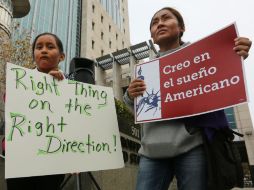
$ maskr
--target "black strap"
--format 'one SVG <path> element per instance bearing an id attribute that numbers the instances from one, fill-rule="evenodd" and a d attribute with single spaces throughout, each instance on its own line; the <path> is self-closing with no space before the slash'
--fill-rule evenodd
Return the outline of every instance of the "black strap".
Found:
<path id="1" fill-rule="evenodd" d="M 243 137 L 244 135 L 235 131 L 230 128 L 230 129 L 232 132 L 234 134 L 240 137 Z"/>

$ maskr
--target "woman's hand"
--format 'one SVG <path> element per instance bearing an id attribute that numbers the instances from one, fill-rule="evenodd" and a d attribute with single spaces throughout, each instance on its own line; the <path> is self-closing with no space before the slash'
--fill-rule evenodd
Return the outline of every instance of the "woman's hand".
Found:
<path id="1" fill-rule="evenodd" d="M 252 41 L 247 38 L 243 37 L 239 37 L 234 40 L 235 42 L 235 47 L 233 49 L 238 55 L 243 57 L 245 59 L 248 57 L 249 53 L 248 53 L 252 44 Z"/>
<path id="2" fill-rule="evenodd" d="M 133 99 L 138 96 L 143 95 L 144 91 L 146 90 L 146 86 L 143 80 L 139 79 L 135 79 L 132 81 L 131 82 L 127 90 L 128 96 L 132 99 Z"/>
<path id="3" fill-rule="evenodd" d="M 58 80 L 63 80 L 65 78 L 64 75 L 61 71 L 57 70 L 51 70 L 51 72 L 50 70 L 48 74 L 52 76 Z"/>

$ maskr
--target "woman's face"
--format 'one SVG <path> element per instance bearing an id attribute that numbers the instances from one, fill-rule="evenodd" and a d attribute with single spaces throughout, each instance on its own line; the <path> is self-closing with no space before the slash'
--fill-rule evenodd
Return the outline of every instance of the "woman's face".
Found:
<path id="1" fill-rule="evenodd" d="M 34 55 L 34 57 L 38 70 L 42 72 L 47 73 L 52 70 L 57 69 L 58 67 L 59 62 L 63 60 L 64 58 L 64 54 L 60 52 L 59 48 L 54 37 L 50 35 L 43 35 L 38 38 L 35 44 Z"/>
<path id="2" fill-rule="evenodd" d="M 150 28 L 151 36 L 155 42 L 153 43 L 160 45 L 166 42 L 175 42 L 175 41 L 179 42 L 180 33 L 184 31 L 179 25 L 178 21 L 175 15 L 173 14 L 168 10 L 161 10 L 155 14 L 151 22 L 151 30 Z"/>

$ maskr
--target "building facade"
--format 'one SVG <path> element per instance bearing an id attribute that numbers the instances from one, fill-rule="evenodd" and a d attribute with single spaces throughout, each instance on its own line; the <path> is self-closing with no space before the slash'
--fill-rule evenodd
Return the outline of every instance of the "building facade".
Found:
<path id="1" fill-rule="evenodd" d="M 253 121 L 251 120 L 250 111 L 248 104 L 244 104 L 244 105 L 237 106 L 233 108 L 236 121 L 237 130 L 244 135 L 242 143 L 242 145 L 240 145 L 242 152 L 241 150 L 241 155 L 244 155 L 244 151 L 247 151 L 246 159 L 243 161 L 247 162 L 246 167 L 246 176 L 247 181 L 245 182 L 247 187 L 254 187 L 254 150 L 253 148 L 254 144 L 254 140 Z"/>
<path id="2" fill-rule="evenodd" d="M 23 32 L 27 32 L 31 34 L 32 39 L 41 33 L 46 32 L 54 33 L 60 38 L 63 43 L 64 51 L 66 56 L 64 61 L 60 65 L 62 70 L 68 73 L 69 69 L 69 64 L 72 58 L 79 56 L 80 50 L 80 39 L 81 7 L 81 0 L 30 0 L 31 6 L 31 10 L 27 16 L 21 19 L 16 19 L 16 22 L 20 23 L 20 27 L 19 32 L 16 36 L 22 35 Z"/>
<path id="3" fill-rule="evenodd" d="M 81 53 L 81 57 L 86 57 L 92 59 L 111 53 L 130 46 L 129 24 L 128 13 L 128 5 L 127 0 L 87 0 L 82 2 L 82 18 Z"/>
<path id="4" fill-rule="evenodd" d="M 20 18 L 25 16 L 30 10 L 30 5 L 28 0 L 25 0 L 21 2 L 17 0 L 0 0 L 0 29 L 3 30 L 10 36 L 11 32 L 11 26 L 12 18 Z"/>

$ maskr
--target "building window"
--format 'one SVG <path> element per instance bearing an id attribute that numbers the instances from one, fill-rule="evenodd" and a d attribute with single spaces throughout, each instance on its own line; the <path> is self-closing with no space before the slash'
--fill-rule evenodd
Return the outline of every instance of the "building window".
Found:
<path id="1" fill-rule="evenodd" d="M 103 41 L 104 34 L 105 33 L 101 32 L 101 38 Z"/>
<path id="2" fill-rule="evenodd" d="M 109 40 L 109 48 L 111 48 L 112 44 L 111 40 L 110 42 Z"/>
<path id="3" fill-rule="evenodd" d="M 95 10 L 95 5 L 92 5 L 92 11 L 94 14 Z"/>
<path id="4" fill-rule="evenodd" d="M 109 32 L 111 32 L 111 25 L 109 25 Z"/>
<path id="5" fill-rule="evenodd" d="M 92 40 L 92 49 L 94 49 L 95 41 Z"/>
<path id="6" fill-rule="evenodd" d="M 95 28 L 95 24 L 96 23 L 92 22 L 92 30 L 96 29 Z"/>
<path id="7" fill-rule="evenodd" d="M 101 50 L 101 56 L 105 55 L 104 54 L 104 50 Z"/>
<path id="8" fill-rule="evenodd" d="M 122 41 L 122 46 L 124 49 L 124 41 Z"/>
<path id="9" fill-rule="evenodd" d="M 102 15 L 101 17 L 101 23 L 103 23 L 103 21 L 104 17 Z"/>
<path id="10" fill-rule="evenodd" d="M 124 30 L 124 35 L 125 33 L 125 28 Z"/>
<path id="11" fill-rule="evenodd" d="M 116 40 L 118 40 L 118 34 L 116 34 Z"/>

